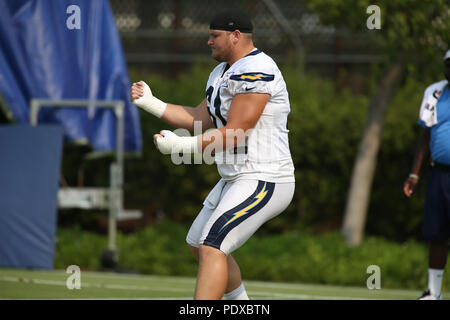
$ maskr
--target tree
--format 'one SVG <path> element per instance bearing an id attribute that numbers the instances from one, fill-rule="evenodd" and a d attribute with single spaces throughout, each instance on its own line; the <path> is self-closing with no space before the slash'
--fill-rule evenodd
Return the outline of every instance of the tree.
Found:
<path id="1" fill-rule="evenodd" d="M 372 181 L 375 172 L 377 155 L 379 150 L 384 120 L 393 96 L 404 78 L 410 76 L 440 79 L 442 62 L 440 60 L 450 44 L 450 3 L 446 0 L 426 1 L 418 0 L 396 1 L 383 0 L 376 3 L 379 9 L 381 21 L 381 28 L 369 30 L 368 25 L 374 21 L 373 11 L 367 10 L 372 4 L 369 0 L 342 1 L 338 0 L 310 0 L 306 5 L 320 16 L 322 23 L 333 25 L 339 29 L 345 29 L 354 32 L 363 32 L 374 41 L 385 54 L 386 60 L 383 67 L 384 71 L 379 80 L 377 88 L 369 103 L 369 110 L 358 151 L 355 159 L 342 228 L 342 234 L 349 245 L 357 245 L 362 241 L 370 197 Z"/>

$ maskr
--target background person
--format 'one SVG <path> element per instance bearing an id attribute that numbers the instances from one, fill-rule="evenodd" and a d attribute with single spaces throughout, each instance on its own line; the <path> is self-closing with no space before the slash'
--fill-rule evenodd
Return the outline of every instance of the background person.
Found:
<path id="1" fill-rule="evenodd" d="M 429 244 L 428 288 L 419 299 L 426 300 L 432 300 L 441 299 L 441 290 L 442 280 L 447 258 L 448 248 L 448 240 L 450 236 L 450 89 L 448 83 L 450 79 L 450 49 L 444 55 L 444 73 L 447 80 L 434 83 L 426 89 L 422 103 L 418 122 L 423 128 L 419 140 L 410 175 L 404 183 L 403 191 L 407 197 L 411 196 L 419 180 L 419 174 L 423 164 L 431 154 L 432 164 L 431 174 L 428 180 L 424 213 L 423 232 L 424 238 Z"/>

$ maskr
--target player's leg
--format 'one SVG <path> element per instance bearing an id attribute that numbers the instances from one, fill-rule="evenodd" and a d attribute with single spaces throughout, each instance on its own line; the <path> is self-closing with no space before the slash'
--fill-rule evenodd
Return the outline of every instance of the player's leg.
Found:
<path id="1" fill-rule="evenodd" d="M 429 257 L 428 280 L 428 289 L 423 295 L 420 299 L 441 299 L 441 290 L 448 249 L 448 245 L 446 241 L 432 241 L 429 245 Z"/>
<path id="2" fill-rule="evenodd" d="M 224 295 L 227 300 L 248 300 L 248 296 L 242 281 L 240 269 L 237 263 L 234 258 L 230 254 L 226 258 L 227 277 L 226 286 L 224 291 Z M 198 261 L 199 257 L 199 248 L 189 246 L 194 256 Z M 196 289 L 196 292 L 209 292 L 210 290 L 206 288 Z M 215 276 L 205 274 L 206 277 Z M 194 297 L 197 299 L 202 299 L 202 297 Z M 223 274 L 218 274 L 220 278 Z M 219 291 L 218 296 L 222 296 Z M 201 280 L 200 283 L 204 283 Z M 222 289 L 219 290 L 222 291 Z"/>
<path id="3" fill-rule="evenodd" d="M 237 263 L 230 253 L 227 257 L 228 277 L 227 288 L 226 286 L 224 297 L 228 300 L 249 300 L 244 284 L 243 285 L 240 269 Z"/>
<path id="4" fill-rule="evenodd" d="M 428 180 L 427 190 L 424 213 L 423 231 L 425 240 L 429 242 L 429 257 L 428 280 L 428 288 L 419 299 L 427 300 L 434 299 L 441 299 L 441 289 L 444 271 L 446 263 L 448 247 L 447 242 L 450 231 L 450 226 L 448 214 L 448 199 L 446 199 L 445 188 L 442 187 L 448 179 L 448 174 L 433 169 Z"/>
<path id="5" fill-rule="evenodd" d="M 226 286 L 225 291 L 225 298 L 229 300 L 248 300 L 248 296 L 245 290 L 245 288 L 242 282 L 241 274 L 240 269 L 237 263 L 230 253 L 227 257 L 227 267 L 228 277 Z M 189 249 L 197 260 L 199 260 L 199 248 L 189 245 Z"/>
<path id="6" fill-rule="evenodd" d="M 224 182 L 219 182 L 204 201 L 204 206 L 196 218 L 191 227 L 186 238 L 190 250 L 196 259 L 199 260 L 199 254 L 200 240 L 204 226 L 210 218 L 220 199 L 220 196 L 228 190 L 229 186 L 225 186 Z M 242 284 L 241 273 L 238 265 L 232 256 L 228 254 L 227 259 L 227 267 L 228 277 L 225 292 L 225 297 L 228 299 L 249 299 Z"/>
<path id="7" fill-rule="evenodd" d="M 291 201 L 295 187 L 294 183 L 277 185 L 267 182 L 255 180 L 240 180 L 229 184 L 232 185 L 221 199 L 220 203 L 205 227 L 201 240 L 203 244 L 200 248 L 200 265 L 195 297 L 203 299 L 211 299 L 216 298 L 227 289 L 224 285 L 224 276 L 225 256 L 241 246 L 263 223 L 282 212 Z M 223 274 L 218 277 L 218 271 Z M 202 260 L 202 251 L 205 255 Z M 215 270 L 212 268 L 220 268 Z"/>
<path id="8" fill-rule="evenodd" d="M 231 254 L 227 256 L 227 260 L 228 278 L 227 285 L 225 290 L 225 294 L 229 293 L 236 289 L 240 286 L 242 285 L 242 279 L 240 269 L 237 263 Z"/>
<path id="9" fill-rule="evenodd" d="M 221 179 L 211 191 L 203 203 L 203 207 L 195 219 L 190 228 L 186 237 L 186 241 L 190 249 L 194 256 L 198 260 L 199 258 L 199 247 L 201 243 L 200 241 L 204 228 L 206 224 L 210 219 L 220 200 L 223 190 L 224 192 L 225 184 Z"/>
<path id="10" fill-rule="evenodd" d="M 448 252 L 448 242 L 446 241 L 432 241 L 429 245 L 429 267 L 433 269 L 440 269 L 444 270 L 446 265 L 447 258 Z"/>
<path id="11" fill-rule="evenodd" d="M 223 297 L 227 285 L 228 277 L 227 258 L 225 253 L 213 247 L 204 245 L 200 245 L 199 252 L 199 268 L 194 298 L 196 300 L 217 300 Z"/>

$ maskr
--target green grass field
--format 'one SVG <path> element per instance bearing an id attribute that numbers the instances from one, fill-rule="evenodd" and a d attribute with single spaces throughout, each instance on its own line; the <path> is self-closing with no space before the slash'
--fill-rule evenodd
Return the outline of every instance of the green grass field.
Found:
<path id="1" fill-rule="evenodd" d="M 0 299 L 162 299 L 166 300 L 175 299 L 192 299 L 195 283 L 195 278 L 143 275 L 137 275 L 81 271 L 81 289 L 75 289 L 69 290 L 65 284 L 69 276 L 64 270 L 44 271 L 9 269 L 0 269 Z M 263 282 L 259 281 L 245 281 L 245 285 L 250 298 L 261 300 L 343 300 L 366 299 L 401 300 L 412 300 L 417 298 L 422 292 L 411 290 L 398 290 L 386 289 L 370 290 L 364 287 L 349 287 L 292 283 Z"/>

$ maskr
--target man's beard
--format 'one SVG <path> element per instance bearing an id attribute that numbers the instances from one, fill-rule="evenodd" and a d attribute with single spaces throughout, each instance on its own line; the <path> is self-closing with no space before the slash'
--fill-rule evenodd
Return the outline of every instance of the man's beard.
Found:
<path id="1" fill-rule="evenodd" d="M 223 53 L 221 54 L 216 52 L 216 54 L 212 54 L 213 59 L 214 59 L 218 62 L 223 62 L 227 61 L 227 60 Z"/>

